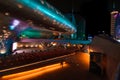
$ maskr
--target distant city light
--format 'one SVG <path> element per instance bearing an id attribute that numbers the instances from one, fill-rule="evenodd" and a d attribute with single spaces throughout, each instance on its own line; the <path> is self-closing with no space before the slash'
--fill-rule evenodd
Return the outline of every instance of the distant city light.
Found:
<path id="1" fill-rule="evenodd" d="M 6 49 L 4 48 L 0 50 L 0 54 L 5 54 L 6 53 Z"/>
<path id="2" fill-rule="evenodd" d="M 15 26 L 19 25 L 20 22 L 18 20 L 14 20 L 13 22 L 13 26 Z"/>
<path id="3" fill-rule="evenodd" d="M 10 13 L 6 12 L 5 15 L 8 16 L 9 14 Z"/>
<path id="4" fill-rule="evenodd" d="M 13 44 L 12 50 L 15 51 L 13 50 L 17 49 L 17 45 L 18 47 L 17 42 L 16 42 L 14 43 Z"/>
<path id="5" fill-rule="evenodd" d="M 10 30 L 14 30 L 14 26 L 12 24 L 10 27 Z"/>
<path id="6" fill-rule="evenodd" d="M 117 18 L 117 14 L 115 14 L 114 16 L 115 20 Z"/>
<path id="7" fill-rule="evenodd" d="M 116 41 L 120 42 L 120 38 L 119 40 Z"/>

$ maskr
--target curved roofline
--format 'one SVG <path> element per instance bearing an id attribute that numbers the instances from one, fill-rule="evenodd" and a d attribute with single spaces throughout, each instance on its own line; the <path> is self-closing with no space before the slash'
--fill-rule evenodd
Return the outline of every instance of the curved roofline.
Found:
<path id="1" fill-rule="evenodd" d="M 75 25 L 70 22 L 67 18 L 60 14 L 59 13 L 56 9 L 54 10 L 49 7 L 48 7 L 44 4 L 49 4 L 43 0 L 39 1 L 41 3 L 36 2 L 33 0 L 17 0 L 18 3 L 20 3 L 25 6 L 29 7 L 31 9 L 39 11 L 42 15 L 43 13 L 43 16 L 49 18 L 52 22 L 52 20 L 56 20 L 58 23 L 59 21 L 59 23 L 58 27 L 61 28 L 65 29 L 67 32 L 67 33 L 71 33 L 69 34 L 76 32 L 76 30 Z M 63 27 L 60 27 L 60 25 L 63 25 Z M 67 29 L 69 30 L 66 30 Z"/>

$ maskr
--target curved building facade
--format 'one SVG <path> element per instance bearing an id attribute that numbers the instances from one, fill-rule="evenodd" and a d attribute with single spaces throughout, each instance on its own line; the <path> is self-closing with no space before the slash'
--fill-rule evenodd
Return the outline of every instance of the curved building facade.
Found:
<path id="1" fill-rule="evenodd" d="M 19 36 L 20 35 L 22 34 L 19 34 L 20 33 L 23 31 L 22 35 L 31 36 L 29 35 L 23 34 L 23 33 L 27 32 L 30 33 L 34 33 L 36 31 L 37 33 L 39 29 L 40 33 L 44 32 L 57 33 L 67 34 L 71 34 L 77 31 L 76 30 L 74 23 L 73 25 L 64 15 L 63 15 L 56 9 L 45 1 L 46 0 L 5 0 L 7 1 L 1 0 L 0 3 L 0 12 L 5 18 L 3 21 L 1 25 L 0 26 L 4 26 L 6 23 L 7 25 L 10 29 L 11 30 L 18 32 Z M 26 30 L 30 30 L 26 28 L 30 28 L 34 30 L 34 31 L 30 32 L 32 31 L 25 31 Z M 4 21 L 4 20 L 8 20 L 6 21 Z"/>

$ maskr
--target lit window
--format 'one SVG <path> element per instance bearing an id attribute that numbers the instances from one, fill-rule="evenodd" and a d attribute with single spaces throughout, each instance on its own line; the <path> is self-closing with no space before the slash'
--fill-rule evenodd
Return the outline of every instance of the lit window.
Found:
<path id="1" fill-rule="evenodd" d="M 24 7 L 20 4 L 17 4 L 18 8 L 22 8 Z"/>
<path id="2" fill-rule="evenodd" d="M 1 55 L 2 54 L 5 54 L 6 53 L 6 49 L 4 48 L 0 50 Z"/>
<path id="3" fill-rule="evenodd" d="M 21 47 L 23 47 L 22 43 L 20 46 Z"/>
<path id="4" fill-rule="evenodd" d="M 6 12 L 5 15 L 8 16 L 9 14 L 10 13 Z"/>
<path id="5" fill-rule="evenodd" d="M 39 48 L 42 48 L 42 45 L 39 45 Z"/>
<path id="6" fill-rule="evenodd" d="M 35 47 L 38 47 L 38 45 L 35 45 Z"/>
<path id="7" fill-rule="evenodd" d="M 34 47 L 34 45 L 29 46 L 32 47 Z"/>
<path id="8" fill-rule="evenodd" d="M 29 47 L 29 45 L 25 45 L 25 47 Z"/>

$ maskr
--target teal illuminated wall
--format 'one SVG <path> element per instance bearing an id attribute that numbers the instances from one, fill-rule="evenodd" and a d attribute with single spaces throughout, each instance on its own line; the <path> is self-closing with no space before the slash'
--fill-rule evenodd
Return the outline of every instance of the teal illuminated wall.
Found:
<path id="1" fill-rule="evenodd" d="M 16 0 L 19 2 L 25 6 L 26 6 L 34 10 L 36 10 L 44 14 L 44 15 L 49 17 L 50 18 L 52 19 L 50 20 L 54 20 L 54 19 L 62 24 L 66 25 L 66 27 L 68 27 L 75 31 L 76 31 L 75 25 L 74 25 L 66 18 L 64 16 L 57 13 L 57 10 L 52 9 L 45 5 L 49 4 L 43 0 L 41 0 L 38 2 L 34 0 Z"/>

